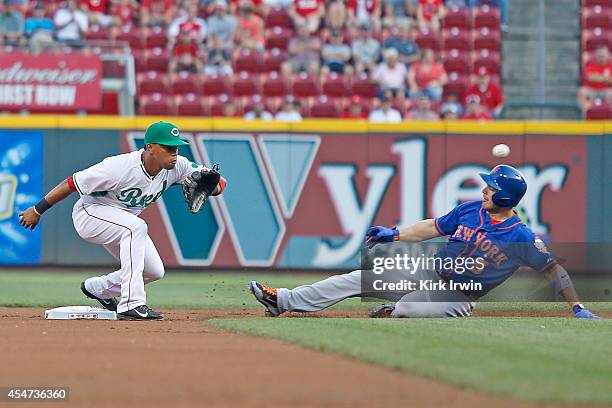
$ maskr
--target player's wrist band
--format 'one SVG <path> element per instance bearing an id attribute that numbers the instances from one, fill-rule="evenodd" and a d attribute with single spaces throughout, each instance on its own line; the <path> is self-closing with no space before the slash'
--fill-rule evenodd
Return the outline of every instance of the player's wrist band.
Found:
<path id="1" fill-rule="evenodd" d="M 43 197 L 34 207 L 34 211 L 39 215 L 41 215 L 50 208 L 51 208 L 52 205 L 48 203 L 48 201 Z"/>

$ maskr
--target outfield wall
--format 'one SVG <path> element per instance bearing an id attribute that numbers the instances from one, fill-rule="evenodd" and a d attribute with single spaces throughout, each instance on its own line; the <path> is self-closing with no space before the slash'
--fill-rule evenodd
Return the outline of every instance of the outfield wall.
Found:
<path id="1" fill-rule="evenodd" d="M 359 247 L 366 227 L 372 224 L 404 226 L 424 218 L 442 215 L 463 200 L 479 199 L 481 184 L 476 175 L 503 161 L 519 167 L 530 186 L 519 213 L 535 232 L 556 242 L 612 242 L 612 144 L 612 122 L 509 122 L 479 123 L 413 122 L 396 125 L 373 125 L 363 122 L 313 120 L 295 124 L 244 122 L 240 120 L 174 118 L 174 122 L 191 144 L 180 153 L 195 161 L 206 164 L 218 163 L 229 182 L 227 192 L 219 199 L 213 199 L 198 216 L 188 212 L 179 187 L 172 187 L 142 215 L 166 265 L 217 266 L 221 267 L 348 268 L 358 264 Z M 0 194 L 0 264 L 107 264 L 115 262 L 104 250 L 81 240 L 73 229 L 70 215 L 76 194 L 46 213 L 39 232 L 24 231 L 17 225 L 17 214 L 64 178 L 109 156 L 141 147 L 144 128 L 158 118 L 43 116 L 0 116 Z M 490 150 L 497 143 L 507 143 L 513 151 L 507 159 L 495 159 Z"/>

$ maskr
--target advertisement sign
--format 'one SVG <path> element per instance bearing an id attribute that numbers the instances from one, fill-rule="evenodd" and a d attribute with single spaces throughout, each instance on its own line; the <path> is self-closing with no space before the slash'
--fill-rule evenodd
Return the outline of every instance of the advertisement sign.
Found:
<path id="1" fill-rule="evenodd" d="M 17 54 L 4 54 L 0 60 L 0 109 L 16 110 L 20 109 L 52 111 L 72 111 L 80 109 L 98 109 L 101 104 L 101 62 L 99 56 L 65 55 L 57 55 L 34 56 L 15 53 Z"/>
<path id="2" fill-rule="evenodd" d="M 0 131 L 0 264 L 6 265 L 29 264 L 40 264 L 41 248 L 41 231 L 40 226 L 33 231 L 24 229 L 18 222 L 18 213 L 37 203 L 42 195 L 43 143 L 43 136 L 41 132 L 10 131 Z"/>
<path id="3" fill-rule="evenodd" d="M 558 242 L 580 242 L 585 240 L 585 188 L 587 149 L 586 137 L 510 136 L 429 135 L 265 134 L 182 133 L 191 143 L 181 149 L 180 154 L 205 165 L 220 163 L 222 175 L 228 179 L 228 188 L 221 197 L 210 200 L 202 212 L 194 216 L 188 212 L 179 187 L 174 187 L 164 194 L 163 200 L 143 214 L 162 257 L 168 265 L 239 267 L 243 266 L 328 269 L 355 267 L 359 265 L 359 251 L 369 225 L 394 225 L 404 227 L 423 219 L 441 216 L 462 202 L 480 199 L 483 184 L 478 175 L 501 163 L 513 164 L 524 174 L 529 188 L 517 211 L 523 220 L 538 236 Z M 123 149 L 129 151 L 143 146 L 143 133 L 135 132 L 126 134 Z M 501 142 L 509 144 L 513 154 L 506 159 L 494 158 L 490 148 Z M 545 147 L 563 142 L 564 149 L 552 150 Z"/>

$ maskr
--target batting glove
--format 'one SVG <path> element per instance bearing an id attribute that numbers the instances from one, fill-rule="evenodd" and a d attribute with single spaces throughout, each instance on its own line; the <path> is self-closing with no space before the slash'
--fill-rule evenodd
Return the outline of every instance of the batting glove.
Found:
<path id="1" fill-rule="evenodd" d="M 574 311 L 575 315 L 576 318 L 580 318 L 595 319 L 601 320 L 602 318 L 599 316 L 593 313 L 587 309 L 581 304 L 580 304 L 572 306 L 572 310 Z"/>
<path id="2" fill-rule="evenodd" d="M 399 230 L 395 227 L 389 228 L 382 226 L 375 226 L 369 228 L 366 234 L 366 242 L 370 243 L 374 243 L 391 242 L 399 239 Z"/>

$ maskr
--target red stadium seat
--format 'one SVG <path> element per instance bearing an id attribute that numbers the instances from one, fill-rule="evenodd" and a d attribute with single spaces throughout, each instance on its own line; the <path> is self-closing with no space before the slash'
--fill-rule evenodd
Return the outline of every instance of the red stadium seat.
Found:
<path id="1" fill-rule="evenodd" d="M 314 97 L 320 95 L 320 86 L 319 82 L 317 78 L 306 73 L 302 72 L 295 77 L 292 84 L 292 92 L 293 96 L 297 98 L 310 97 Z"/>
<path id="2" fill-rule="evenodd" d="M 471 61 L 467 52 L 463 52 L 456 49 L 452 49 L 444 54 L 443 60 L 443 64 L 446 72 L 456 72 L 463 75 L 468 75 L 471 71 Z"/>
<path id="3" fill-rule="evenodd" d="M 290 90 L 288 85 L 284 78 L 276 72 L 269 73 L 271 74 L 264 75 L 262 89 L 262 94 L 266 97 L 283 97 L 289 94 Z"/>
<path id="4" fill-rule="evenodd" d="M 263 60 L 264 68 L 264 72 L 280 72 L 282 63 L 288 59 L 287 53 L 277 48 L 273 48 L 272 50 L 265 50 Z"/>
<path id="5" fill-rule="evenodd" d="M 282 8 L 278 8 L 272 7 L 269 11 L 265 19 L 265 28 L 271 28 L 277 26 L 285 28 L 291 28 L 292 24 L 291 19 L 286 9 Z"/>
<path id="6" fill-rule="evenodd" d="M 154 94 L 142 96 L 139 99 L 139 114 L 144 115 L 170 116 L 175 114 L 175 108 L 174 101 L 166 95 L 159 93 L 154 93 Z"/>
<path id="7" fill-rule="evenodd" d="M 322 94 L 331 97 L 346 97 L 350 95 L 350 89 L 348 81 L 348 78 L 343 75 L 340 75 L 334 72 L 332 72 L 328 77 L 322 79 Z"/>
<path id="8" fill-rule="evenodd" d="M 609 6 L 610 4 L 610 0 L 584 0 L 582 1 L 583 7 L 589 7 L 598 5 L 602 7 Z"/>
<path id="9" fill-rule="evenodd" d="M 85 34 L 85 39 L 88 41 L 107 41 L 111 38 L 110 32 L 108 29 L 97 24 L 89 26 L 88 30 Z"/>
<path id="10" fill-rule="evenodd" d="M 286 52 L 288 46 L 289 40 L 294 36 L 292 30 L 277 26 L 272 28 L 265 31 L 265 48 L 267 49 L 278 48 Z"/>
<path id="11" fill-rule="evenodd" d="M 155 71 L 151 71 L 143 73 L 137 75 L 138 93 L 140 96 L 155 93 L 166 94 L 168 90 L 167 87 L 167 79 L 166 75 L 159 73 Z"/>
<path id="12" fill-rule="evenodd" d="M 201 90 L 199 76 L 195 74 L 184 72 L 178 72 L 180 73 L 171 75 L 171 91 L 174 95 L 189 94 L 200 94 Z"/>
<path id="13" fill-rule="evenodd" d="M 208 106 L 209 111 L 211 116 L 224 116 L 224 111 L 223 113 L 224 106 L 229 99 L 227 95 L 218 95 L 218 96 L 205 99 L 205 102 Z M 232 103 L 234 103 L 236 110 L 237 115 L 240 115 L 242 111 L 238 100 L 231 99 Z"/>
<path id="14" fill-rule="evenodd" d="M 441 49 L 440 44 L 440 39 L 438 33 L 432 30 L 428 30 L 424 31 L 419 31 L 418 35 L 415 41 L 419 47 L 419 48 L 424 49 L 431 49 L 437 52 Z"/>
<path id="15" fill-rule="evenodd" d="M 499 30 L 500 24 L 500 12 L 498 8 L 485 5 L 484 6 L 478 7 L 472 9 L 472 27 L 475 29 L 479 29 L 483 27 L 487 27 L 491 29 Z"/>
<path id="16" fill-rule="evenodd" d="M 152 28 L 148 28 L 143 31 L 144 37 L 144 44 L 145 48 L 157 48 L 155 47 L 165 48 L 168 44 L 168 39 L 166 31 L 161 27 L 157 26 Z"/>
<path id="17" fill-rule="evenodd" d="M 607 7 L 605 8 L 598 5 L 592 7 L 584 7 L 582 11 L 582 27 L 588 29 L 593 29 L 598 27 L 608 31 L 612 26 L 612 8 Z"/>
<path id="18" fill-rule="evenodd" d="M 481 67 L 486 67 L 488 71 L 492 74 L 499 75 L 501 66 L 500 61 L 500 54 L 497 52 L 491 52 L 486 49 L 481 49 L 483 50 L 473 52 L 472 59 L 473 72 L 476 74 Z"/>
<path id="19" fill-rule="evenodd" d="M 170 61 L 170 57 L 168 53 L 165 49 L 161 48 L 156 48 L 149 50 L 145 50 L 144 54 L 145 62 L 145 70 L 148 71 L 167 72 Z"/>
<path id="20" fill-rule="evenodd" d="M 233 97 L 239 97 L 256 95 L 261 93 L 261 86 L 260 82 L 259 75 L 250 73 L 243 71 L 233 77 L 232 92 Z"/>
<path id="21" fill-rule="evenodd" d="M 196 116 L 200 117 L 205 116 L 209 116 L 210 112 L 207 112 L 205 105 L 201 96 L 191 93 L 181 95 L 176 95 L 175 100 L 176 109 L 177 115 L 182 116 Z"/>
<path id="22" fill-rule="evenodd" d="M 463 51 L 468 51 L 471 47 L 470 36 L 468 31 L 454 27 L 450 29 L 444 29 L 442 34 L 443 42 L 443 49 L 448 50 L 455 49 Z"/>
<path id="23" fill-rule="evenodd" d="M 257 52 L 246 48 L 242 48 L 235 53 L 234 60 L 234 71 L 239 72 L 244 71 L 252 73 L 258 73 L 262 72 L 263 65 L 262 56 Z"/>
<path id="24" fill-rule="evenodd" d="M 612 119 L 612 107 L 601 99 L 597 98 L 593 102 L 592 106 L 587 110 L 586 115 L 586 120 L 607 120 Z"/>
<path id="25" fill-rule="evenodd" d="M 497 30 L 492 30 L 486 27 L 484 27 L 479 30 L 472 30 L 473 40 L 473 50 L 478 51 L 476 50 L 487 49 L 493 51 L 498 51 L 501 46 L 501 33 Z"/>
<path id="26" fill-rule="evenodd" d="M 145 64 L 144 51 L 139 49 L 132 49 L 131 52 L 134 58 L 135 69 L 136 73 L 141 73 L 146 71 L 145 68 Z"/>
<path id="27" fill-rule="evenodd" d="M 352 95 L 356 95 L 361 97 L 365 99 L 369 98 L 373 98 L 377 96 L 379 91 L 379 87 L 377 82 L 373 80 L 365 74 L 355 75 L 352 79 L 351 91 Z"/>
<path id="28" fill-rule="evenodd" d="M 612 48 L 610 38 L 611 36 L 609 31 L 605 31 L 600 28 L 596 28 L 592 30 L 582 30 L 582 42 L 583 50 L 590 51 L 594 51 L 601 46 L 607 46 L 609 49 Z"/>
<path id="29" fill-rule="evenodd" d="M 229 80 L 226 76 L 212 75 L 203 75 L 201 83 L 202 94 L 205 96 L 209 96 L 226 95 L 230 93 L 230 87 Z"/>
<path id="30" fill-rule="evenodd" d="M 309 104 L 309 116 L 315 118 L 335 118 L 340 117 L 341 113 L 340 101 L 328 97 L 323 95 L 313 99 Z"/>
<path id="31" fill-rule="evenodd" d="M 131 26 L 122 26 L 116 35 L 115 41 L 124 41 L 128 42 L 131 48 L 142 48 L 143 44 L 143 40 L 141 31 L 137 27 Z"/>
<path id="32" fill-rule="evenodd" d="M 469 85 L 469 81 L 467 77 L 459 74 L 455 72 L 450 72 L 448 75 L 448 81 L 444 88 L 444 95 L 454 94 L 458 95 L 459 100 L 463 100 L 467 89 Z"/>
<path id="33" fill-rule="evenodd" d="M 443 28 L 448 29 L 455 27 L 462 29 L 468 29 L 470 25 L 469 13 L 467 8 L 449 7 L 443 20 Z"/>
<path id="34" fill-rule="evenodd" d="M 275 114 L 281 109 L 284 102 L 284 98 L 278 97 L 268 97 L 263 99 L 266 110 L 273 114 Z"/>

